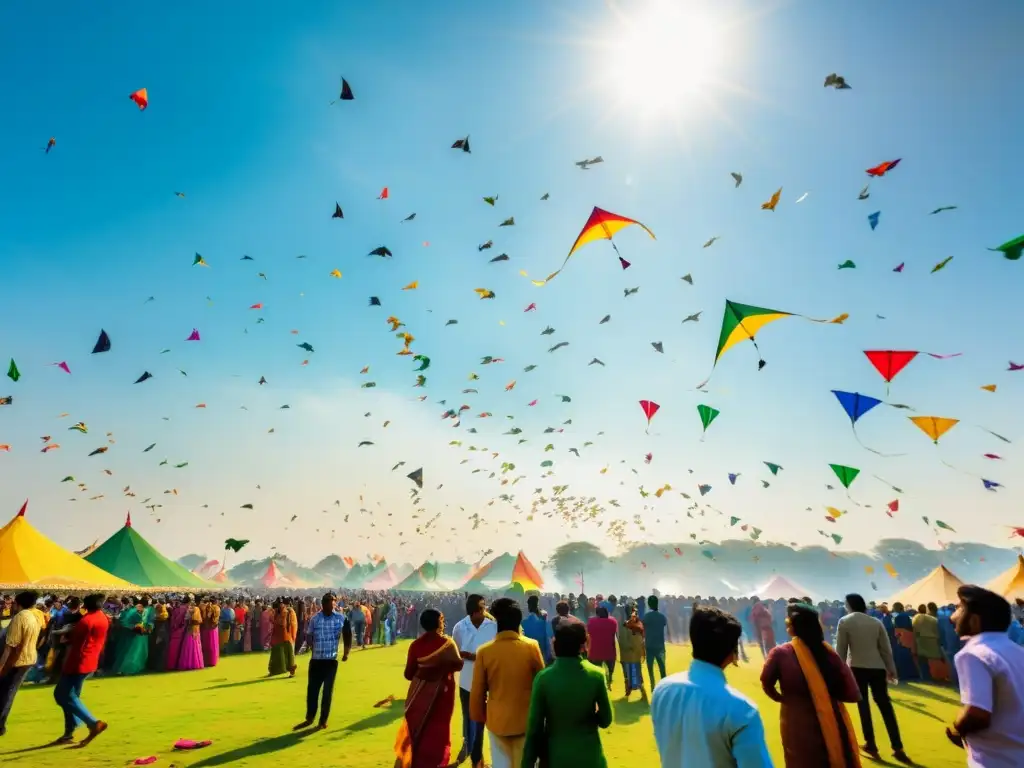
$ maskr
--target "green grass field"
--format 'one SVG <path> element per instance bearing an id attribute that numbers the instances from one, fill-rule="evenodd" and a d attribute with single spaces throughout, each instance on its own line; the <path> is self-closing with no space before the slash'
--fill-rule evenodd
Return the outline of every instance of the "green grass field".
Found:
<path id="1" fill-rule="evenodd" d="M 295 679 L 265 678 L 267 654 L 228 656 L 215 668 L 194 672 L 89 680 L 82 697 L 94 715 L 109 722 L 110 728 L 84 751 L 49 745 L 62 731 L 62 715 L 52 700 L 52 687 L 23 686 L 17 697 L 5 737 L 0 738 L 0 765 L 12 768 L 47 768 L 59 766 L 122 766 L 141 756 L 158 755 L 156 767 L 261 766 L 374 768 L 392 766 L 392 747 L 406 689 L 402 673 L 407 644 L 355 652 L 339 671 L 329 731 L 293 733 L 290 728 L 304 717 L 307 655 L 299 657 L 300 671 Z M 934 768 L 965 765 L 965 756 L 944 737 L 944 725 L 951 721 L 958 704 L 953 689 L 901 684 L 893 694 L 906 748 L 917 764 Z M 610 766 L 657 766 L 658 760 L 647 706 L 636 699 L 626 704 L 618 677 L 613 695 L 615 722 L 602 736 Z M 778 707 L 764 696 L 759 687 L 759 651 L 753 650 L 752 663 L 728 670 L 729 681 L 759 702 L 772 752 L 781 767 L 781 746 L 778 734 Z M 214 745 L 196 752 L 175 752 L 170 748 L 178 738 L 211 739 Z M 686 646 L 669 646 L 669 672 L 686 667 Z M 389 708 L 374 709 L 371 704 L 393 693 L 399 700 Z M 453 748 L 458 750 L 461 724 L 457 705 L 453 724 Z M 876 712 L 875 720 L 883 755 L 888 754 L 884 730 Z M 859 732 L 859 722 L 855 709 L 851 713 Z"/>

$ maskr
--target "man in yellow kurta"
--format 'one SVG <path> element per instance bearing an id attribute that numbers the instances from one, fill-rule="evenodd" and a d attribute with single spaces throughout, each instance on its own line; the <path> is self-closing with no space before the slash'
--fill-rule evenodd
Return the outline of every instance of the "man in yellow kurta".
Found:
<path id="1" fill-rule="evenodd" d="M 38 597 L 37 592 L 27 591 L 16 594 L 13 617 L 7 629 L 4 643 L 0 648 L 0 737 L 6 733 L 6 721 L 12 707 L 15 695 L 28 672 L 37 663 L 37 648 L 42 627 L 33 610 Z"/>
<path id="2" fill-rule="evenodd" d="M 490 612 L 497 624 L 497 636 L 494 640 L 479 647 L 476 653 L 470 697 L 470 714 L 472 721 L 485 723 L 489 735 L 492 768 L 520 768 L 526 736 L 527 719 L 534 677 L 546 667 L 537 642 L 521 635 L 522 610 L 515 600 L 503 597 L 491 604 Z"/>

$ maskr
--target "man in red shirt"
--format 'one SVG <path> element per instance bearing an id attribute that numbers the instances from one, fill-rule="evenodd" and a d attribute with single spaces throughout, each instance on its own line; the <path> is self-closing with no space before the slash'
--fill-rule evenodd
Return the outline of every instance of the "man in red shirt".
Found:
<path id="1" fill-rule="evenodd" d="M 84 747 L 108 727 L 106 723 L 93 717 L 86 708 L 80 698 L 84 682 L 98 667 L 109 629 L 109 620 L 101 610 L 104 596 L 99 594 L 86 596 L 83 603 L 87 614 L 70 627 L 70 638 L 67 652 L 61 675 L 54 690 L 54 700 L 63 709 L 65 724 L 64 733 L 57 743 L 71 743 L 74 739 L 74 730 L 78 724 L 86 724 L 90 733 L 79 745 Z"/>

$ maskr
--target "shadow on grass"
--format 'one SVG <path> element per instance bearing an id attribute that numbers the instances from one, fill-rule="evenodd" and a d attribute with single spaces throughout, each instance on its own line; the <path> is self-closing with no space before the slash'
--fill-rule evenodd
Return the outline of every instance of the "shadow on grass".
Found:
<path id="1" fill-rule="evenodd" d="M 919 682 L 914 683 L 908 683 L 905 688 L 906 692 L 915 696 L 935 700 L 954 705 L 960 704 L 956 690 L 951 687 L 923 684 Z"/>
<path id="2" fill-rule="evenodd" d="M 946 724 L 947 720 L 929 711 L 926 705 L 893 698 L 891 700 L 894 705 L 908 709 L 918 714 Z"/>
<path id="3" fill-rule="evenodd" d="M 210 686 L 200 690 L 212 691 L 214 690 L 229 689 L 248 686 L 256 684 L 293 679 L 288 677 L 267 677 L 262 677 L 230 683 L 226 683 Z"/>
<path id="4" fill-rule="evenodd" d="M 396 700 L 388 707 L 382 708 L 374 714 L 360 720 L 344 726 L 332 740 L 341 740 L 355 733 L 385 726 L 395 722 L 404 716 L 404 700 Z"/>
<path id="5" fill-rule="evenodd" d="M 62 744 L 54 740 L 52 740 L 43 744 L 39 745 L 6 752 L 0 752 L 0 756 L 12 756 L 34 752 L 55 747 L 62 746 Z"/>
<path id="6" fill-rule="evenodd" d="M 248 745 L 219 754 L 213 755 L 191 764 L 190 768 L 203 768 L 215 766 L 227 765 L 239 760 L 258 755 L 262 757 L 294 746 L 304 739 L 317 732 L 306 730 L 308 731 L 292 732 L 256 741 Z"/>
<path id="7" fill-rule="evenodd" d="M 614 725 L 626 726 L 634 724 L 638 722 L 645 716 L 650 716 L 650 705 L 639 698 L 628 701 L 624 700 L 616 700 L 613 702 L 614 718 Z"/>

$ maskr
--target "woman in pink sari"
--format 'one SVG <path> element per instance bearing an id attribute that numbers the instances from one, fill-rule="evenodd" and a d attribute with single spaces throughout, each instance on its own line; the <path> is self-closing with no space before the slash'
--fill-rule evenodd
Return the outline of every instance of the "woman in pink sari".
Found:
<path id="1" fill-rule="evenodd" d="M 204 664 L 199 632 L 199 628 L 202 621 L 199 609 L 192 604 L 192 595 L 186 595 L 172 613 L 169 621 L 170 629 L 166 663 L 168 671 L 185 671 L 205 668 Z"/>
<path id="2" fill-rule="evenodd" d="M 422 611 L 420 622 L 425 632 L 409 646 L 405 675 L 410 684 L 405 703 L 404 717 L 395 742 L 395 768 L 442 768 L 451 762 L 451 723 L 454 707 L 456 686 L 453 675 L 463 667 L 463 661 L 457 648 L 451 638 L 444 635 L 444 616 L 434 608 Z"/>
<path id="3" fill-rule="evenodd" d="M 262 612 L 259 625 L 261 650 L 269 650 L 271 643 L 273 628 L 273 622 L 274 614 L 272 606 L 267 605 Z"/>

